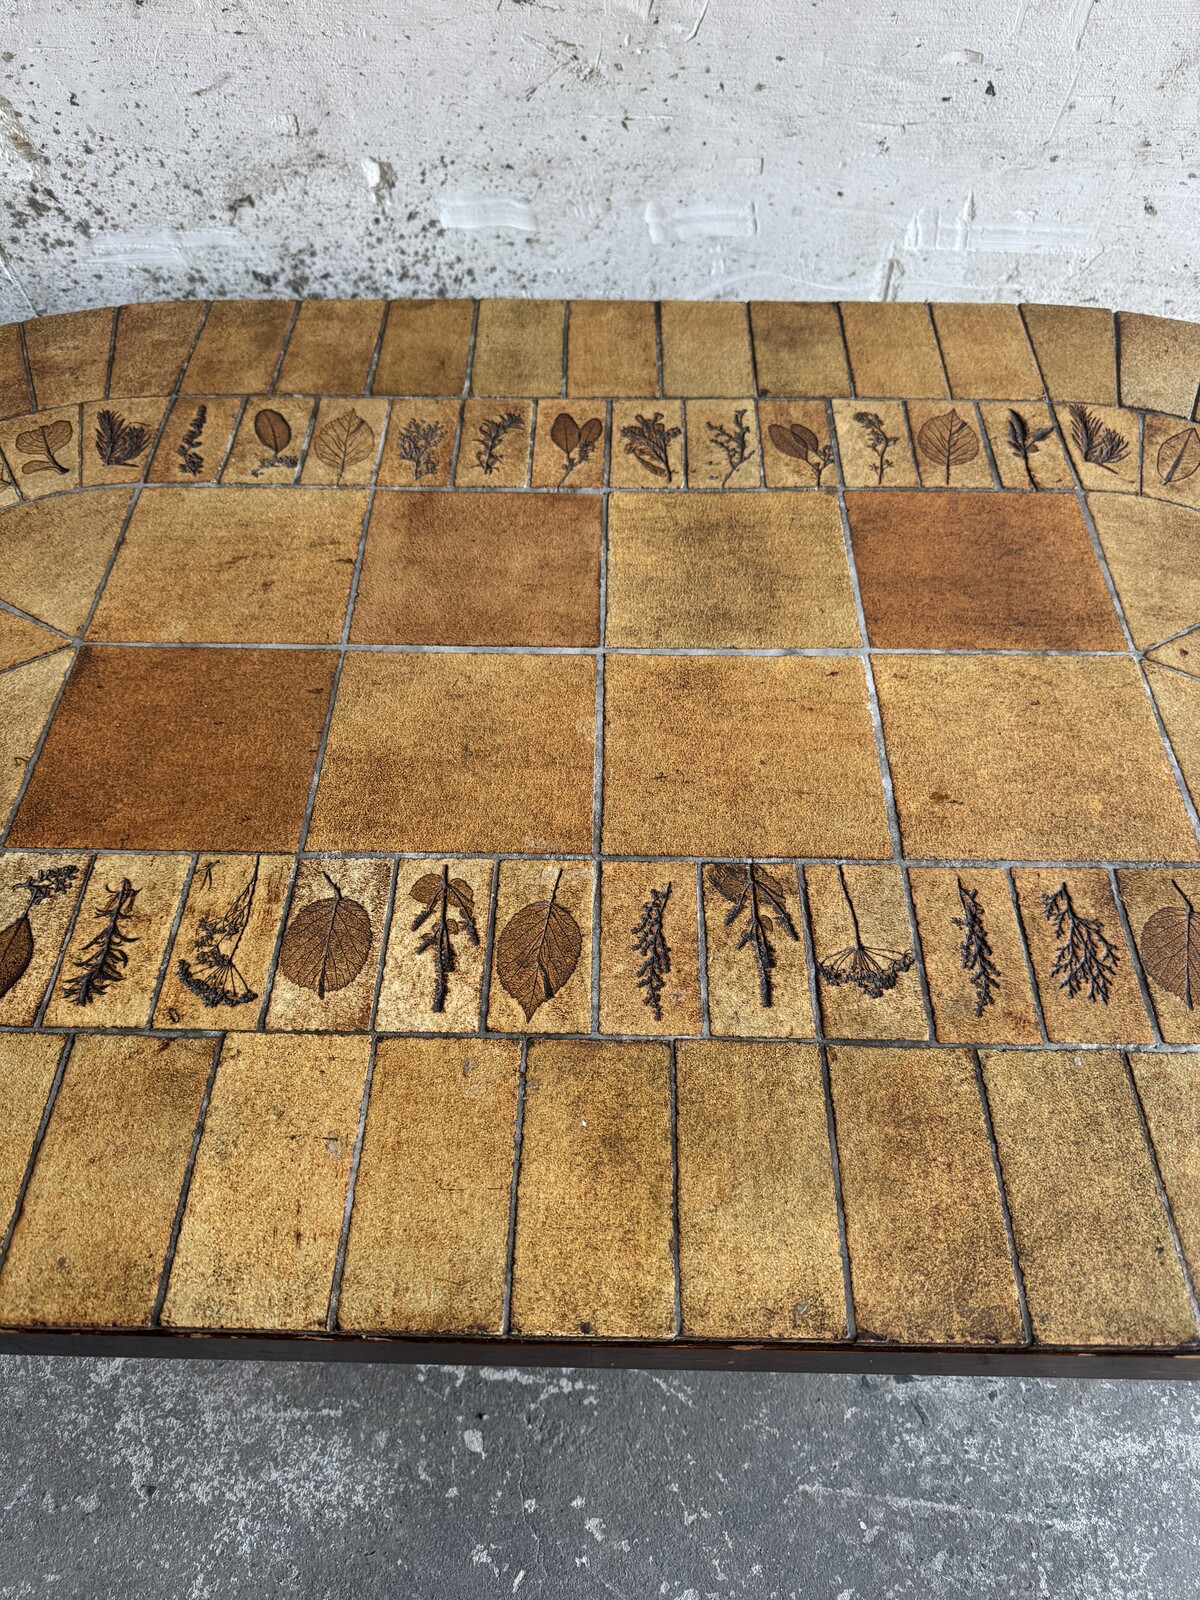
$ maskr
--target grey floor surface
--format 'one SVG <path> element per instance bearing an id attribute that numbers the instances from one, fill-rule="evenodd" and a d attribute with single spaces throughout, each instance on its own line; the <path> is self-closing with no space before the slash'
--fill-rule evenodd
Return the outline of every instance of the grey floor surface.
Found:
<path id="1" fill-rule="evenodd" d="M 684 1374 L 184 1361 L 51 1359 L 0 1358 L 0 1596 L 138 1600 L 301 1596 L 315 1600 L 453 1600 L 500 1596 L 642 1600 L 875 1600 L 952 1598 L 1200 1597 L 1200 1386 L 1159 1383 Z"/>

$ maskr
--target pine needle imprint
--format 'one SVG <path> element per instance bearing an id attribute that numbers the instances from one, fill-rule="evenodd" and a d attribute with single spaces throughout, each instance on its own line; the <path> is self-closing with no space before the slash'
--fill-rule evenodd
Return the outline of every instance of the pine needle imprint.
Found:
<path id="1" fill-rule="evenodd" d="M 1115 474 L 1116 464 L 1128 456 L 1128 442 L 1116 429 L 1105 426 L 1099 417 L 1082 404 L 1073 402 L 1069 407 L 1072 438 L 1084 461 Z"/>
<path id="2" fill-rule="evenodd" d="M 503 458 L 503 453 L 499 448 L 502 441 L 508 433 L 519 425 L 521 418 L 518 412 L 509 411 L 496 418 L 485 418 L 480 425 L 476 446 L 475 460 L 485 475 L 492 475 Z"/>
<path id="3" fill-rule="evenodd" d="M 79 1006 L 86 1006 L 105 994 L 111 985 L 123 981 L 128 960 L 128 945 L 139 941 L 137 936 L 128 932 L 125 925 L 132 914 L 139 891 L 126 876 L 116 888 L 107 886 L 107 898 L 94 915 L 102 924 L 101 930 L 83 947 L 82 960 L 74 962 L 79 974 L 65 985 L 66 996 Z"/>
<path id="4" fill-rule="evenodd" d="M 236 965 L 237 951 L 248 923 L 257 887 L 260 859 L 256 857 L 251 875 L 239 893 L 219 917 L 201 917 L 192 949 L 192 959 L 179 958 L 176 971 L 180 981 L 209 1007 L 224 1005 L 232 1007 L 252 1002 L 258 998 Z"/>
<path id="5" fill-rule="evenodd" d="M 992 947 L 987 935 L 983 909 L 979 902 L 978 890 L 966 888 L 960 879 L 955 879 L 963 915 L 952 919 L 952 924 L 964 931 L 959 953 L 962 967 L 970 976 L 970 981 L 976 992 L 974 1016 L 981 1017 L 986 1007 L 995 1003 L 995 990 L 999 987 L 1000 973 L 992 958 Z"/>
<path id="6" fill-rule="evenodd" d="M 439 874 L 430 873 L 422 876 L 411 887 L 410 896 L 424 906 L 411 925 L 413 931 L 419 930 L 432 916 L 437 919 L 433 927 L 422 936 L 417 948 L 417 956 L 432 952 L 435 974 L 432 1011 L 438 1014 L 444 1012 L 450 975 L 458 970 L 458 961 L 453 945 L 453 935 L 463 931 L 473 946 L 479 947 L 480 940 L 474 917 L 474 892 L 467 881 L 449 878 L 449 865 L 444 863 Z"/>
<path id="7" fill-rule="evenodd" d="M 668 484 L 673 478 L 670 460 L 670 445 L 682 435 L 679 427 L 666 428 L 662 413 L 655 411 L 650 418 L 638 413 L 634 424 L 622 426 L 620 432 L 625 441 L 625 453 L 634 457 L 645 470 L 655 476 L 664 478 Z"/>
<path id="8" fill-rule="evenodd" d="M 636 985 L 644 991 L 642 999 L 657 1022 L 662 1020 L 662 993 L 667 975 L 671 969 L 671 951 L 664 932 L 664 915 L 673 885 L 669 882 L 664 889 L 651 888 L 650 900 L 644 904 L 638 921 L 632 930 L 634 953 L 643 958 L 637 974 Z"/>
<path id="9" fill-rule="evenodd" d="M 1119 957 L 1116 947 L 1104 936 L 1100 919 L 1083 917 L 1075 908 L 1065 880 L 1053 894 L 1042 894 L 1042 904 L 1046 918 L 1052 925 L 1055 938 L 1061 943 L 1049 975 L 1060 980 L 1059 985 L 1071 999 L 1078 996 L 1086 989 L 1086 998 L 1091 1002 L 1109 1003 L 1111 983 L 1118 969 Z"/>
<path id="10" fill-rule="evenodd" d="M 731 905 L 724 918 L 725 927 L 732 927 L 739 917 L 745 916 L 745 924 L 734 949 L 751 947 L 758 971 L 760 1006 L 770 1008 L 773 1002 L 772 973 L 776 966 L 776 954 L 770 937 L 777 930 L 795 942 L 800 939 L 786 908 L 786 889 L 776 877 L 753 860 L 741 865 L 711 864 L 708 868 L 708 881 Z"/>
<path id="11" fill-rule="evenodd" d="M 1040 488 L 1031 468 L 1030 457 L 1038 453 L 1038 446 L 1054 432 L 1051 426 L 1038 429 L 1031 429 L 1022 414 L 1015 409 L 1009 409 L 1007 440 L 1011 453 L 1021 460 L 1029 486 L 1035 490 Z"/>
<path id="12" fill-rule="evenodd" d="M 820 971 L 828 983 L 834 986 L 853 984 L 866 996 L 877 999 L 896 986 L 899 975 L 913 967 L 915 958 L 913 950 L 898 951 L 865 945 L 862 940 L 857 914 L 849 893 L 843 866 L 839 863 L 837 870 L 842 893 L 851 922 L 854 938 L 852 945 L 817 963 Z"/>
<path id="13" fill-rule="evenodd" d="M 200 450 L 203 433 L 207 419 L 207 407 L 200 403 L 192 420 L 176 448 L 176 453 L 179 458 L 178 472 L 195 477 L 203 470 L 204 458 Z"/>
<path id="14" fill-rule="evenodd" d="M 414 482 L 438 471 L 437 451 L 446 436 L 446 428 L 440 421 L 419 419 L 414 417 L 396 432 L 396 446 L 400 459 L 411 462 Z"/>
<path id="15" fill-rule="evenodd" d="M 151 438 L 151 431 L 145 423 L 128 423 L 116 410 L 106 409 L 99 412 L 95 434 L 95 448 L 103 466 L 130 465 L 147 447 Z"/>
<path id="16" fill-rule="evenodd" d="M 877 484 L 881 485 L 886 471 L 890 469 L 893 464 L 888 454 L 890 448 L 898 442 L 898 436 L 888 436 L 882 418 L 876 413 L 860 411 L 853 414 L 853 420 L 866 430 L 869 446 L 876 459 L 875 467 Z"/>
<path id="17" fill-rule="evenodd" d="M 734 410 L 732 428 L 728 428 L 722 423 L 705 422 L 711 444 L 725 456 L 728 468 L 721 480 L 721 488 L 727 486 L 736 471 L 756 453 L 750 445 L 751 429 L 745 423 L 746 409 Z"/>

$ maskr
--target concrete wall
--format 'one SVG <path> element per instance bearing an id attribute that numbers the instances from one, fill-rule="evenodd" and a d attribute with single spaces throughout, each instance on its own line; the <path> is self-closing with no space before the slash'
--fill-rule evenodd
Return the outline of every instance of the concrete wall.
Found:
<path id="1" fill-rule="evenodd" d="M 191 295 L 499 294 L 721 297 L 1051 299 L 1200 316 L 1200 160 L 1196 69 L 1200 38 L 1192 0 L 519 0 L 14 0 L 0 43 L 0 318 L 134 299 Z"/>

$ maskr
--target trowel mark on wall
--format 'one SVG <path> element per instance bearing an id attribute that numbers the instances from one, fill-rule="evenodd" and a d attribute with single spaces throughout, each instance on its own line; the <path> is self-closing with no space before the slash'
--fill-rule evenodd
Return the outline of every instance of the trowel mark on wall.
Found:
<path id="1" fill-rule="evenodd" d="M 755 236 L 759 231 L 756 204 L 752 201 L 737 205 L 708 202 L 666 208 L 659 201 L 649 201 L 645 207 L 644 218 L 652 242 L 656 244 L 708 238 L 747 238 Z"/>
<path id="2" fill-rule="evenodd" d="M 439 222 L 443 228 L 464 230 L 505 229 L 532 234 L 537 228 L 537 216 L 532 204 L 515 197 L 483 197 L 460 195 L 447 197 L 439 213 Z"/>
<path id="3" fill-rule="evenodd" d="M 90 241 L 93 259 L 107 265 L 149 267 L 188 265 L 197 256 L 221 252 L 243 255 L 249 253 L 246 239 L 236 229 L 200 229 L 196 230 L 159 230 L 142 234 L 104 234 Z"/>

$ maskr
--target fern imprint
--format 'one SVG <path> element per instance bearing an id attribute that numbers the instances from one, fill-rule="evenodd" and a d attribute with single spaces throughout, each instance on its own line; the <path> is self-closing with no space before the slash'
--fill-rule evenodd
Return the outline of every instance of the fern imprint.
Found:
<path id="1" fill-rule="evenodd" d="M 721 488 L 725 487 L 740 467 L 748 461 L 755 453 L 749 442 L 751 430 L 745 423 L 746 411 L 742 409 L 734 411 L 732 428 L 728 428 L 722 423 L 707 422 L 706 426 L 712 444 L 725 456 L 728 468 L 721 480 Z"/>
<path id="2" fill-rule="evenodd" d="M 506 435 L 520 423 L 521 419 L 517 412 L 509 411 L 496 418 L 486 419 L 480 424 L 475 459 L 485 475 L 492 475 L 503 458 L 500 446 Z"/>
<path id="3" fill-rule="evenodd" d="M 667 975 L 671 969 L 671 951 L 664 932 L 664 915 L 673 885 L 669 881 L 664 889 L 651 888 L 650 900 L 644 904 L 638 921 L 631 931 L 633 938 L 632 950 L 643 958 L 636 977 L 636 985 L 643 990 L 642 1001 L 651 1011 L 656 1021 L 662 1021 L 662 993 Z"/>
<path id="4" fill-rule="evenodd" d="M 1115 474 L 1117 464 L 1128 455 L 1128 441 L 1116 430 L 1104 425 L 1098 416 L 1081 403 L 1072 403 L 1069 407 L 1072 438 L 1084 461 Z"/>
<path id="5" fill-rule="evenodd" d="M 179 459 L 177 470 L 186 475 L 199 476 L 204 464 L 204 459 L 200 449 L 204 429 L 207 419 L 207 407 L 201 404 L 175 450 Z"/>
<path id="6" fill-rule="evenodd" d="M 970 976 L 970 981 L 976 991 L 975 1016 L 981 1017 L 986 1007 L 995 1003 L 995 990 L 999 987 L 1000 973 L 992 958 L 992 948 L 986 932 L 983 910 L 979 902 L 978 890 L 966 888 L 960 878 L 956 880 L 962 913 L 961 917 L 952 919 L 952 924 L 964 931 L 959 953 L 962 967 Z"/>
<path id="7" fill-rule="evenodd" d="M 101 930 L 83 947 L 82 960 L 74 962 L 79 974 L 65 985 L 65 994 L 77 1005 L 86 1006 L 105 994 L 110 986 L 123 980 L 129 957 L 127 946 L 139 941 L 125 926 L 132 913 L 139 889 L 134 887 L 128 878 L 123 878 L 118 888 L 108 887 L 106 900 L 94 915 L 102 924 Z"/>
<path id="8" fill-rule="evenodd" d="M 130 465 L 147 447 L 151 438 L 151 429 L 144 423 L 129 423 L 117 411 L 106 409 L 99 412 L 95 434 L 95 448 L 103 466 Z"/>
<path id="9" fill-rule="evenodd" d="M 1031 468 L 1030 457 L 1038 453 L 1038 446 L 1054 432 L 1051 426 L 1031 430 L 1022 413 L 1010 408 L 1007 434 L 1007 440 L 1011 453 L 1021 460 L 1029 487 L 1037 491 L 1040 487 Z"/>
<path id="10" fill-rule="evenodd" d="M 1085 991 L 1089 1002 L 1109 1003 L 1111 984 L 1120 963 L 1117 948 L 1104 936 L 1100 919 L 1083 917 L 1075 908 L 1065 880 L 1054 893 L 1042 895 L 1044 913 L 1061 945 L 1049 975 L 1060 980 L 1058 985 L 1073 999 Z"/>

